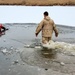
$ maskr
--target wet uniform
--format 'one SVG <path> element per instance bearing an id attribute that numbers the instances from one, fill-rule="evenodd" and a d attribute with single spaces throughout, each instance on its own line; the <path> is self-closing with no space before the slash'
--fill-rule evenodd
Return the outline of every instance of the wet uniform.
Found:
<path id="1" fill-rule="evenodd" d="M 58 34 L 58 32 L 53 20 L 49 18 L 51 17 L 48 16 L 41 21 L 36 29 L 36 34 L 39 34 L 40 31 L 42 31 L 42 43 L 46 44 L 47 42 L 48 44 L 49 40 L 51 40 L 53 32 L 54 31 L 57 36 Z"/>

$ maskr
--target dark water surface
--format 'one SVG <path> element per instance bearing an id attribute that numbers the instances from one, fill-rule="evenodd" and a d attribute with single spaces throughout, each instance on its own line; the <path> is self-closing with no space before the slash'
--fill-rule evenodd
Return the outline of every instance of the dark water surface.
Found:
<path id="1" fill-rule="evenodd" d="M 0 37 L 0 75 L 51 75 L 49 74 L 54 75 L 74 75 L 75 73 L 75 55 L 74 50 L 68 50 L 60 49 L 50 50 L 39 48 L 36 46 L 40 45 L 41 41 L 41 33 L 36 39 L 35 34 L 35 30 L 37 26 L 38 25 L 32 24 L 33 25 L 29 24 L 30 25 L 22 24 L 11 24 L 7 25 L 9 24 L 5 25 L 5 26 L 10 29 L 9 30 L 5 32 L 5 34 Z M 75 29 L 74 27 L 62 26 L 57 26 L 57 27 L 59 31 L 59 36 L 60 37 L 56 38 L 53 33 L 53 40 L 56 41 L 60 42 L 61 43 L 63 42 L 68 44 L 68 43 L 72 45 L 73 44 L 75 44 Z M 25 45 L 28 45 L 28 48 L 25 47 Z M 69 49 L 68 47 L 67 49 Z M 35 48 L 36 47 L 38 48 Z"/>

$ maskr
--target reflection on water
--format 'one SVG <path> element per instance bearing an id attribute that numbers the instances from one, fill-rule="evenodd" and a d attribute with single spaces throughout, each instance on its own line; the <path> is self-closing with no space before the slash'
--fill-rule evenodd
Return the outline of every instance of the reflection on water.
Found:
<path id="1" fill-rule="evenodd" d="M 22 51 L 20 55 L 20 56 L 23 62 L 27 63 L 28 65 L 41 67 L 46 69 L 50 69 L 49 68 L 54 70 L 61 71 L 65 73 L 67 73 L 67 70 L 69 70 L 69 73 L 73 71 L 73 69 L 71 70 L 71 67 L 66 65 L 69 64 L 75 64 L 75 58 L 74 60 L 75 57 L 74 56 L 70 56 L 65 54 L 60 50 L 62 52 L 59 52 L 59 50 L 54 50 L 42 48 L 41 49 L 37 48 L 38 49 L 32 48 L 25 48 L 20 50 Z M 61 66 L 64 64 L 66 66 Z M 64 67 L 67 66 L 66 68 Z M 68 69 L 69 67 L 70 69 Z"/>
<path id="2" fill-rule="evenodd" d="M 51 49 L 42 48 L 40 51 L 41 54 L 43 58 L 53 59 L 56 58 L 56 51 Z"/>
<path id="3" fill-rule="evenodd" d="M 57 52 L 54 50 L 47 49 L 43 48 L 40 49 L 36 48 L 38 49 L 30 48 L 24 48 L 20 55 L 22 60 L 23 61 L 28 64 L 31 65 L 42 67 L 49 65 L 52 65 L 49 63 L 52 63 L 52 60 L 57 58 Z"/>
<path id="4" fill-rule="evenodd" d="M 5 35 L 5 31 L 0 31 L 0 37 L 4 35 Z"/>
<path id="5" fill-rule="evenodd" d="M 0 30 L 0 38 L 3 34 L 4 36 L 7 29 L 8 31 L 8 28 L 7 28 L 3 30 Z"/>

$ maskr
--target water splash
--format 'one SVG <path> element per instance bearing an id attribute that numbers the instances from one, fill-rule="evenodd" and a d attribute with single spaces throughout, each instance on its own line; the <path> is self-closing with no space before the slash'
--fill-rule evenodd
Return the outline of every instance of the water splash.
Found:
<path id="1" fill-rule="evenodd" d="M 73 44 L 62 42 L 54 42 L 51 40 L 52 41 L 48 41 L 50 42 L 46 44 L 42 44 L 43 47 L 50 49 L 55 49 L 66 50 L 70 51 L 71 49 L 71 51 L 74 50 L 75 50 L 75 44 Z"/>
<path id="2" fill-rule="evenodd" d="M 75 64 L 75 44 L 72 44 L 64 42 L 59 42 L 57 41 L 55 42 L 51 40 L 51 41 L 48 42 L 50 43 L 39 45 L 34 44 L 36 43 L 29 45 L 28 45 L 23 49 L 21 49 L 22 51 L 20 55 L 20 56 L 22 60 L 23 61 L 29 65 L 36 66 L 38 66 L 44 68 L 55 70 L 60 71 L 64 73 L 68 73 L 66 72 L 70 73 L 74 71 L 74 69 L 72 69 L 71 65 L 74 66 Z"/>
<path id="3" fill-rule="evenodd" d="M 43 48 L 56 50 L 59 50 L 62 51 L 60 50 L 65 51 L 72 51 L 70 52 L 74 51 L 75 53 L 75 44 L 72 44 L 64 42 L 59 42 L 57 41 L 55 42 L 51 40 L 46 44 L 40 44 L 42 43 L 38 44 L 37 42 L 29 45 L 24 45 L 25 48 L 38 48 L 36 49 L 40 48 L 39 49 Z"/>

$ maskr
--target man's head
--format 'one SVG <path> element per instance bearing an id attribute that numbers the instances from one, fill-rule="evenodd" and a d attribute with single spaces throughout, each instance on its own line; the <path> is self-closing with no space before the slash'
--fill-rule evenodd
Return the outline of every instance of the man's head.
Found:
<path id="1" fill-rule="evenodd" d="M 49 15 L 47 11 L 44 12 L 44 17 L 48 16 Z"/>

